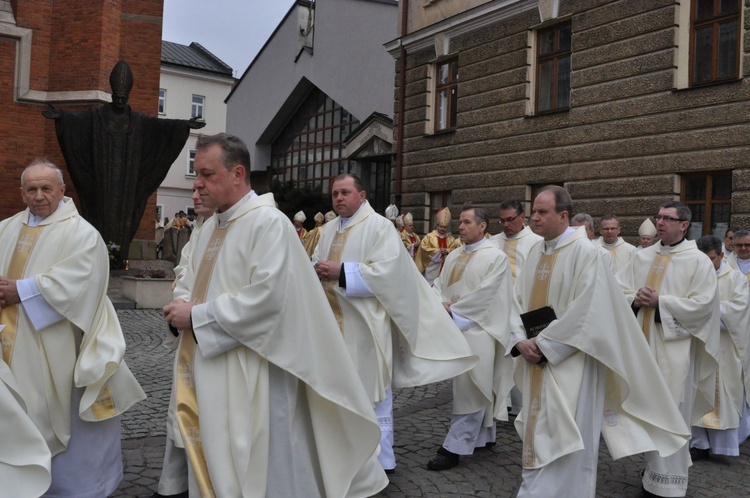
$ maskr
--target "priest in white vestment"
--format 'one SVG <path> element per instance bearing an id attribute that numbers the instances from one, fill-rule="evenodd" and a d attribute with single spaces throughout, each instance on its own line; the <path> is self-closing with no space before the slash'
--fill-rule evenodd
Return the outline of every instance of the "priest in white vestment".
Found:
<path id="1" fill-rule="evenodd" d="M 657 233 L 656 228 L 650 218 L 646 218 L 640 226 L 638 231 L 640 244 L 637 249 L 640 249 L 652 246 L 658 240 L 656 239 Z"/>
<path id="2" fill-rule="evenodd" d="M 515 380 L 523 395 L 523 408 L 516 420 L 516 428 L 523 441 L 521 496 L 595 497 L 599 439 L 602 434 L 613 459 L 649 451 L 668 456 L 687 444 L 689 429 L 674 404 L 656 405 L 653 400 L 668 397 L 668 391 L 634 317 L 613 276 L 587 237 L 584 229 L 568 227 L 573 204 L 566 189 L 549 185 L 535 198 L 530 222 L 531 228 L 545 239 L 533 247 L 516 283 L 516 291 L 523 312 L 539 311 L 548 306 L 556 316 L 545 328 L 542 320 L 526 321 L 539 333 L 513 336 L 511 342 L 522 357 L 516 369 Z"/>
<path id="3" fill-rule="evenodd" d="M 46 160 L 35 160 L 21 175 L 21 192 L 28 209 L 0 223 L 0 321 L 4 360 L 17 382 L 16 393 L 22 398 L 29 416 L 43 437 L 52 456 L 51 465 L 52 479 L 46 494 L 57 497 L 96 498 L 112 494 L 122 478 L 120 439 L 120 414 L 146 396 L 124 361 L 125 342 L 115 310 L 106 294 L 109 274 L 109 260 L 106 247 L 98 232 L 79 215 L 71 199 L 64 196 L 65 188 L 61 171 Z"/>
<path id="4" fill-rule="evenodd" d="M 684 238 L 690 223 L 691 213 L 685 204 L 670 200 L 659 209 L 656 226 L 660 242 L 637 252 L 629 264 L 616 274 L 628 301 L 632 306 L 651 351 L 668 386 L 671 396 L 687 424 L 695 425 L 714 408 L 718 362 L 720 355 L 720 303 L 716 272 L 709 258 L 697 249 L 695 242 Z M 685 496 L 688 485 L 688 469 L 691 464 L 688 446 L 666 458 L 650 453 L 646 455 L 646 467 L 643 479 L 644 494 L 648 496 Z"/>
<path id="5" fill-rule="evenodd" d="M 437 455 L 428 462 L 427 469 L 439 471 L 458 466 L 460 455 L 471 455 L 475 450 L 494 446 L 496 439 L 496 419 L 508 421 L 507 398 L 513 383 L 513 359 L 506 355 L 511 333 L 522 331 L 518 305 L 513 293 L 513 281 L 508 257 L 484 236 L 489 220 L 486 210 L 480 207 L 464 206 L 460 215 L 459 235 L 464 245 L 449 254 L 442 272 L 433 285 L 433 289 L 479 359 L 480 363 L 470 371 L 453 378 L 453 398 L 451 427 Z"/>
<path id="6" fill-rule="evenodd" d="M 312 267 L 291 223 L 276 207 L 272 194 L 254 196 L 249 183 L 249 153 L 239 138 L 224 133 L 197 139 L 195 163 L 197 176 L 194 184 L 205 206 L 217 210 L 191 241 L 192 250 L 185 274 L 175 289 L 176 300 L 163 309 L 167 321 L 181 332 L 175 371 L 175 428 L 172 435 L 176 445 L 184 447 L 189 458 L 189 496 L 226 498 L 278 496 L 333 497 L 374 495 L 387 485 L 387 477 L 375 458 L 380 434 L 374 413 L 360 382 Z"/>
<path id="7" fill-rule="evenodd" d="M 599 228 L 600 236 L 595 243 L 607 250 L 611 255 L 615 273 L 625 266 L 629 262 L 638 248 L 626 242 L 623 238 L 619 236 L 621 232 L 620 222 L 618 217 L 612 214 L 606 214 L 600 219 Z"/>
<path id="8" fill-rule="evenodd" d="M 738 230 L 734 233 L 733 240 L 734 250 L 727 258 L 727 263 L 733 268 L 738 270 L 745 275 L 750 282 L 750 231 L 746 230 Z"/>
<path id="9" fill-rule="evenodd" d="M 157 493 L 153 494 L 153 498 L 179 497 L 187 497 L 188 485 L 188 470 L 187 457 L 183 448 L 176 446 L 171 436 L 176 429 L 173 410 L 175 393 L 173 384 L 171 392 L 167 418 L 167 432 L 164 455 Z M 192 247 L 190 240 L 197 239 L 199 231 L 205 220 L 213 215 L 214 209 L 205 207 L 196 189 L 194 189 L 192 196 L 194 211 L 197 216 L 194 227 L 191 233 L 191 238 L 181 251 L 181 256 L 177 266 L 173 270 L 175 274 L 175 279 L 172 287 L 175 288 L 178 282 L 185 274 L 190 258 Z M 166 330 L 164 345 L 171 349 L 176 349 L 179 343 L 178 337 L 170 331 Z"/>
<path id="10" fill-rule="evenodd" d="M 712 454 L 738 457 L 740 440 L 738 434 L 739 425 L 745 403 L 745 386 L 750 385 L 750 372 L 748 368 L 750 360 L 750 286 L 746 278 L 739 272 L 723 262 L 722 241 L 718 236 L 706 235 L 696 241 L 697 247 L 710 258 L 716 270 L 719 288 L 721 317 L 721 330 L 720 334 L 721 354 L 716 389 L 714 410 L 701 418 L 700 422 L 692 427 L 691 450 L 691 458 L 707 458 Z"/>
<path id="11" fill-rule="evenodd" d="M 585 229 L 587 237 L 591 242 L 593 246 L 597 249 L 605 264 L 611 271 L 614 275 L 616 273 L 611 253 L 607 249 L 596 243 L 597 241 L 594 230 L 594 219 L 587 213 L 577 213 L 572 217 L 570 226 L 575 227 L 583 226 Z"/>
<path id="12" fill-rule="evenodd" d="M 361 180 L 357 176 L 345 174 L 334 178 L 331 189 L 333 205 L 340 217 L 325 225 L 313 258 L 316 272 L 321 280 L 343 336 L 380 423 L 381 436 L 379 460 L 386 471 L 392 471 L 396 465 L 393 449 L 392 387 L 411 387 L 452 378 L 472 368 L 478 362 L 460 331 L 446 313 L 439 299 L 421 276 L 402 244 L 399 235 L 388 220 L 374 212 L 368 202 Z"/>
<path id="13" fill-rule="evenodd" d="M 489 239 L 494 243 L 507 255 L 514 283 L 519 269 L 525 265 L 526 258 L 531 247 L 542 238 L 537 235 L 525 224 L 526 219 L 523 206 L 519 200 L 506 200 L 501 203 L 499 214 L 499 220 L 502 230 L 499 234 L 493 236 Z"/>

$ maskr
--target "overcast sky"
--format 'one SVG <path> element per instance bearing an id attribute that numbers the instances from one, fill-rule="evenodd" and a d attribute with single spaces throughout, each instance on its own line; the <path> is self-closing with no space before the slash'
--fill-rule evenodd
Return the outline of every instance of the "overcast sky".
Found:
<path id="1" fill-rule="evenodd" d="M 294 2 L 293 0 L 164 0 L 163 27 L 162 38 L 167 41 L 188 45 L 194 41 L 202 45 L 232 68 L 236 77 L 240 77 Z"/>

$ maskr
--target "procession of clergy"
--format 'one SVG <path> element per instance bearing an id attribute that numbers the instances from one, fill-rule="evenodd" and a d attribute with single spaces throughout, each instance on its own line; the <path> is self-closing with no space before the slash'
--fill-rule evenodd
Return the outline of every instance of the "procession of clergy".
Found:
<path id="1" fill-rule="evenodd" d="M 384 218 L 372 209 L 360 178 L 342 173 L 331 184 L 332 213 L 315 215 L 316 228 L 305 233 L 301 211 L 291 223 L 276 207 L 272 194 L 256 195 L 249 182 L 250 154 L 241 139 L 225 133 L 198 137 L 193 201 L 199 218 L 177 268 L 173 302 L 164 307 L 166 345 L 176 349 L 163 469 L 156 497 L 373 496 L 388 486 L 388 475 L 398 470 L 394 450 L 393 390 L 453 379 L 453 408 L 449 432 L 426 468 L 439 472 L 457 466 L 461 457 L 496 445 L 496 421 L 508 421 L 512 405 L 522 404 L 514 423 L 523 444 L 520 496 L 595 497 L 600 435 L 614 459 L 644 453 L 643 496 L 686 496 L 691 457 L 736 456 L 750 429 L 745 393 L 750 385 L 750 231 L 732 229 L 723 241 L 713 235 L 687 241 L 690 209 L 677 201 L 663 203 L 654 219 L 642 224 L 640 248 L 622 240 L 617 216 L 602 216 L 597 240 L 592 217 L 574 211 L 568 191 L 550 185 L 533 199 L 528 227 L 522 202 L 505 199 L 500 207 L 501 234 L 488 236 L 489 213 L 481 206 L 463 205 L 458 218 L 459 238 L 451 236 L 451 212 L 440 209 L 435 230 L 420 239 L 413 231 L 413 219 L 390 206 Z M 125 343 L 115 310 L 107 297 L 108 257 L 102 238 L 79 214 L 66 192 L 61 171 L 47 160 L 36 160 L 23 171 L 20 184 L 26 210 L 0 223 L 0 333 L 4 356 L 0 364 L 1 496 L 102 497 L 113 493 L 121 479 L 120 415 L 145 395 L 123 360 Z"/>
<path id="2" fill-rule="evenodd" d="M 648 217 L 640 226 L 638 248 L 622 239 L 619 217 L 607 213 L 600 220 L 597 239 L 591 215 L 566 211 L 572 227 L 583 226 L 579 233 L 567 227 L 560 207 L 571 202 L 564 190 L 551 188 L 546 191 L 547 211 L 534 204 L 530 228 L 521 201 L 503 201 L 499 211 L 502 233 L 492 236 L 485 231 L 490 221 L 483 207 L 463 206 L 457 239 L 450 234 L 451 214 L 447 207 L 438 211 L 435 229 L 421 239 L 414 231 L 412 214 L 399 215 L 395 205 L 386 207 L 385 217 L 395 226 L 404 247 L 480 360 L 476 367 L 453 379 L 453 415 L 448 436 L 426 468 L 438 471 L 458 466 L 460 456 L 495 445 L 495 420 L 508 420 L 514 379 L 528 399 L 515 423 L 523 442 L 523 484 L 518 496 L 561 496 L 594 496 L 599 437 L 603 433 L 614 458 L 647 452 L 642 491 L 645 496 L 686 496 L 690 460 L 714 455 L 739 456 L 739 446 L 750 434 L 750 419 L 745 392 L 750 383 L 750 231 L 729 228 L 722 239 L 711 234 L 693 242 L 685 239 L 691 216 L 690 209 L 678 202 L 665 203 L 654 222 Z M 539 337 L 530 340 L 519 315 L 548 305 L 559 315 Z M 316 214 L 316 228 L 304 233 L 305 212 L 299 211 L 293 224 L 312 258 L 323 227 L 335 214 Z M 669 406 L 654 405 L 653 399 L 673 400 Z M 552 215 L 558 226 L 548 225 L 544 215 Z M 526 364 L 510 359 L 521 355 Z"/>

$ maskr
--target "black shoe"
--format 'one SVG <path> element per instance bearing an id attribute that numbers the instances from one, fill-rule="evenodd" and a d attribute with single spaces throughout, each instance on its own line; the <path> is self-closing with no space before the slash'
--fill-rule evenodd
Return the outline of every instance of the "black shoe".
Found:
<path id="1" fill-rule="evenodd" d="M 172 495 L 163 495 L 157 492 L 155 492 L 152 496 L 151 494 L 151 498 L 189 498 L 188 491 Z"/>
<path id="2" fill-rule="evenodd" d="M 390 475 L 394 474 L 396 469 L 394 468 L 390 468 L 392 469 L 384 469 L 384 472 L 388 475 Z"/>
<path id="3" fill-rule="evenodd" d="M 710 458 L 710 449 L 703 449 L 692 447 L 689 451 L 692 461 L 702 460 L 706 460 Z"/>
<path id="4" fill-rule="evenodd" d="M 642 486 L 641 491 L 641 496 L 644 498 L 661 498 L 660 496 L 652 493 L 648 491 Z"/>
<path id="5" fill-rule="evenodd" d="M 451 452 L 442 447 L 437 450 L 437 456 L 428 462 L 427 466 L 428 470 L 437 471 L 443 471 L 457 466 L 459 462 L 459 455 Z"/>
<path id="6" fill-rule="evenodd" d="M 496 446 L 496 443 L 494 442 L 489 442 L 484 445 L 485 446 L 475 448 L 475 451 L 487 451 L 492 449 L 492 448 Z"/>

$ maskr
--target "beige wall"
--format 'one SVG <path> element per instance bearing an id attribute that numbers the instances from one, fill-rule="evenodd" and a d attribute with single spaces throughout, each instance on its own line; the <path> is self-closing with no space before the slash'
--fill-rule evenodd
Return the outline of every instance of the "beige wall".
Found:
<path id="1" fill-rule="evenodd" d="M 422 28 L 432 25 L 483 4 L 491 2 L 493 0 L 409 0 L 407 25 L 408 33 L 412 33 Z M 399 34 L 401 25 L 399 24 Z"/>

